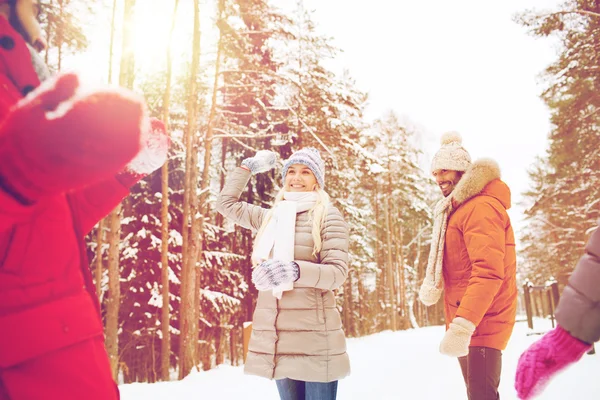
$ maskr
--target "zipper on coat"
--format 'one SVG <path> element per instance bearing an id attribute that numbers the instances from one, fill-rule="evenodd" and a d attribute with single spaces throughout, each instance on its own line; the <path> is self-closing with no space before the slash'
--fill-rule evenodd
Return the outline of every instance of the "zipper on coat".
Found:
<path id="1" fill-rule="evenodd" d="M 276 306 L 276 315 L 274 321 L 274 326 L 273 326 L 275 334 L 275 339 L 273 349 L 272 368 L 271 375 L 271 379 L 274 379 L 275 375 L 275 372 L 277 365 L 276 361 L 277 357 L 277 347 L 279 339 L 279 337 L 277 329 L 277 322 L 279 315 L 280 310 L 279 309 L 279 299 L 275 298 Z"/>

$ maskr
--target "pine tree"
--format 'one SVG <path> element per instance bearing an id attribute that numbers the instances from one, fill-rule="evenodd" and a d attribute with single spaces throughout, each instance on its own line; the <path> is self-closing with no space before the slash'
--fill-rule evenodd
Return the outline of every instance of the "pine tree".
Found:
<path id="1" fill-rule="evenodd" d="M 530 174 L 534 186 L 526 195 L 529 208 L 526 212 L 529 227 L 522 239 L 526 246 L 527 263 L 528 269 L 522 272 L 532 279 L 546 280 L 553 277 L 564 281 L 580 256 L 589 234 L 600 214 L 600 133 L 598 129 L 600 100 L 597 94 L 600 87 L 600 76 L 597 71 L 600 60 L 600 2 L 577 0 L 565 4 L 563 9 L 555 13 L 540 15 L 530 12 L 521 16 L 521 23 L 530 28 L 533 35 L 543 37 L 553 35 L 559 38 L 561 45 L 559 57 L 544 73 L 548 86 L 541 96 L 551 110 L 552 129 L 549 136 L 550 145 L 547 153 Z"/>
<path id="2" fill-rule="evenodd" d="M 70 55 L 84 50 L 88 44 L 83 28 L 86 23 L 88 18 L 93 18 L 94 14 L 94 9 L 88 4 L 70 0 L 50 0 L 43 3 L 40 15 L 40 24 L 45 34 L 48 43 L 48 47 L 45 52 L 45 62 L 52 69 L 60 71 L 66 54 Z"/>

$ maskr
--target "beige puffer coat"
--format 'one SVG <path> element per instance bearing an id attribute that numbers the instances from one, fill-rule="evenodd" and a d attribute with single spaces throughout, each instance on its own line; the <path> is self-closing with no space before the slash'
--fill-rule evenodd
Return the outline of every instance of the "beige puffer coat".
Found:
<path id="1" fill-rule="evenodd" d="M 351 372 L 341 320 L 332 291 L 343 284 L 347 276 L 347 267 L 349 232 L 348 227 L 338 209 L 330 205 L 321 233 L 323 241 L 318 257 L 313 256 L 312 225 L 306 212 L 298 213 L 296 223 L 295 260 L 300 268 L 300 278 L 295 282 L 293 290 L 284 292 L 280 301 L 269 291 L 259 292 L 257 303 L 253 318 L 253 327 L 245 369 L 246 373 L 273 379 L 291 378 L 297 380 L 315 382 L 330 382 L 342 378 Z M 258 230 L 268 209 L 238 200 L 252 173 L 242 168 L 236 168 L 229 177 L 217 200 L 217 210 L 226 217 L 248 229 Z"/>

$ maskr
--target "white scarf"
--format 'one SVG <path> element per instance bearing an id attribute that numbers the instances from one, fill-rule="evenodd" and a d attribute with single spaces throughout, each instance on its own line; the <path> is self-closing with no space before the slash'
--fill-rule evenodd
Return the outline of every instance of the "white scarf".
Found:
<path id="1" fill-rule="evenodd" d="M 279 202 L 274 206 L 271 218 L 254 248 L 252 256 L 253 264 L 256 265 L 268 259 L 274 259 L 286 262 L 294 261 L 295 230 L 296 218 L 297 213 L 308 211 L 314 207 L 317 201 L 317 193 L 313 191 L 309 192 L 289 192 L 284 192 L 283 200 Z M 279 299 L 281 299 L 283 291 L 293 290 L 293 282 L 289 282 L 273 288 L 273 295 Z"/>
<path id="2" fill-rule="evenodd" d="M 452 206 L 452 196 L 448 196 L 437 203 L 434 212 L 434 223 L 430 250 L 425 278 L 419 291 L 419 297 L 422 303 L 428 306 L 435 304 L 439 300 L 444 286 L 443 277 L 443 257 L 448 216 Z"/>

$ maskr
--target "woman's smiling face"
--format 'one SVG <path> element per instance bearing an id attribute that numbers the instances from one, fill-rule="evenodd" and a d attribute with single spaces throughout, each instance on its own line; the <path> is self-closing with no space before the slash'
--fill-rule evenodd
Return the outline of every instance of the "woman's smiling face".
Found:
<path id="1" fill-rule="evenodd" d="M 288 168 L 287 173 L 285 179 L 285 190 L 292 192 L 303 192 L 312 191 L 316 189 L 317 185 L 317 181 L 312 171 L 306 166 L 302 164 L 293 164 Z"/>

